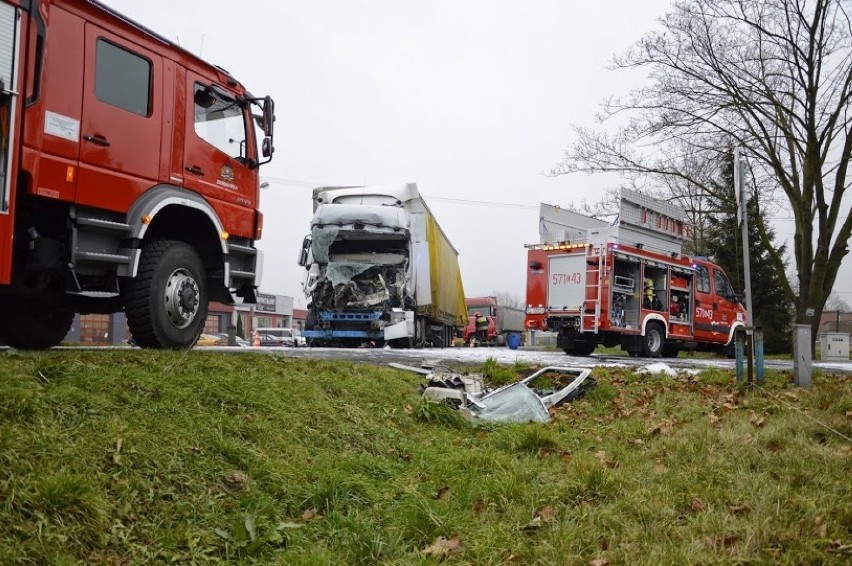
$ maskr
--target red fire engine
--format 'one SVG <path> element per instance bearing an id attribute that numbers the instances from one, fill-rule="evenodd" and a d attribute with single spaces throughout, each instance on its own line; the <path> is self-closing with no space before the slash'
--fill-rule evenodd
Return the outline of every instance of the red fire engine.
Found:
<path id="1" fill-rule="evenodd" d="M 717 350 L 728 355 L 732 353 L 734 333 L 745 326 L 745 311 L 723 270 L 705 259 L 685 257 L 680 251 L 686 232 L 683 213 L 673 204 L 623 190 L 619 220 L 612 224 L 542 204 L 542 238 L 550 242 L 528 246 L 528 263 L 526 325 L 528 329 L 557 331 L 557 345 L 569 354 L 589 355 L 597 345 L 618 346 L 635 356 L 675 357 L 681 349 Z M 547 230 L 548 223 L 561 229 Z"/>
<path id="2" fill-rule="evenodd" d="M 9 344 L 24 348 L 44 348 L 57 344 L 66 334 L 76 313 L 108 313 L 124 310 L 135 342 L 144 347 L 184 347 L 193 344 L 204 326 L 208 300 L 231 302 L 234 294 L 254 303 L 263 260 L 255 245 L 263 228 L 259 209 L 259 166 L 271 160 L 274 107 L 271 97 L 255 98 L 226 71 L 204 61 L 94 0 L 0 0 L 0 332 Z M 262 140 L 255 133 L 255 121 L 262 127 Z"/>
<path id="3" fill-rule="evenodd" d="M 524 310 L 502 304 L 500 298 L 493 296 L 465 298 L 468 312 L 468 324 L 464 327 L 463 334 L 465 344 L 469 344 L 476 334 L 475 315 L 478 312 L 485 316 L 489 322 L 487 334 L 489 344 L 506 345 L 510 333 L 522 333 L 524 329 Z"/>

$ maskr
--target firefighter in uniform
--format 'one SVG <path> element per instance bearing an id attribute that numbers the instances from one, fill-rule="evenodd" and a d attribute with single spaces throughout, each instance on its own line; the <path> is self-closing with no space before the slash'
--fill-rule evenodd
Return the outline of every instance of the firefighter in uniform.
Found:
<path id="1" fill-rule="evenodd" d="M 477 341 L 481 344 L 487 343 L 488 339 L 488 325 L 489 325 L 487 317 L 483 316 L 480 312 L 476 312 L 474 316 L 475 316 L 475 325 Z"/>

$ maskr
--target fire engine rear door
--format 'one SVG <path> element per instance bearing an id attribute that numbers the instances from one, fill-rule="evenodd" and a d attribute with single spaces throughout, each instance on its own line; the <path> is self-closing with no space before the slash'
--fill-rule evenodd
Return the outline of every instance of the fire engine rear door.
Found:
<path id="1" fill-rule="evenodd" d="M 14 174 L 12 167 L 12 151 L 16 145 L 13 140 L 14 135 L 17 130 L 17 109 L 20 103 L 17 91 L 17 80 L 19 45 L 19 27 L 18 12 L 16 8 L 6 3 L 0 3 L 0 284 L 9 283 L 11 275 L 11 240 L 13 228 L 13 218 L 11 213 L 12 185 Z"/>
<path id="2" fill-rule="evenodd" d="M 586 284 L 586 258 L 585 253 L 572 253 L 574 254 L 557 255 L 549 257 L 548 284 L 548 295 L 547 306 L 552 311 L 580 311 L 585 300 Z"/>

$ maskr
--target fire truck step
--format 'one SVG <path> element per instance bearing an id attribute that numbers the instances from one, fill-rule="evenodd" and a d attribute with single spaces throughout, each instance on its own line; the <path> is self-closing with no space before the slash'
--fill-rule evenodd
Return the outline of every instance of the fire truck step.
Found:
<path id="1" fill-rule="evenodd" d="M 122 255 L 94 252 L 78 251 L 75 255 L 76 261 L 104 262 L 109 263 L 126 264 L 130 263 L 130 257 Z"/>
<path id="2" fill-rule="evenodd" d="M 78 217 L 76 220 L 78 226 L 87 226 L 107 231 L 113 231 L 126 233 L 130 233 L 131 229 L 129 224 L 88 217 Z"/>
<path id="3" fill-rule="evenodd" d="M 66 294 L 77 296 L 102 299 L 105 298 L 113 298 L 118 297 L 121 293 L 113 292 L 91 291 L 80 291 L 72 292 L 70 291 Z"/>

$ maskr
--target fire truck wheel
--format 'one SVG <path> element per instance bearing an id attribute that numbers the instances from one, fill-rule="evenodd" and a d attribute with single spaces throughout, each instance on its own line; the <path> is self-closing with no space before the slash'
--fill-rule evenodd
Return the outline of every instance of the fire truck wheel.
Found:
<path id="1" fill-rule="evenodd" d="M 596 348 L 597 344 L 592 342 L 574 342 L 572 351 L 566 351 L 569 355 L 573 354 L 579 356 L 588 356 L 592 354 Z"/>
<path id="2" fill-rule="evenodd" d="M 129 281 L 125 290 L 125 308 L 128 324 L 134 339 L 141 347 L 156 348 L 188 348 L 194 344 L 201 332 L 206 320 L 208 305 L 207 282 L 203 265 L 196 251 L 184 242 L 169 240 L 160 240 L 147 243 L 143 246 L 137 277 Z"/>
<path id="3" fill-rule="evenodd" d="M 674 358 L 678 357 L 680 350 L 679 346 L 669 345 L 665 345 L 662 351 L 662 355 L 667 358 Z"/>
<path id="4" fill-rule="evenodd" d="M 34 304 L 22 305 L 14 305 L 4 304 L 4 317 L 7 321 L 4 325 L 6 343 L 10 346 L 21 349 L 30 350 L 38 350 L 45 349 L 58 345 L 67 334 L 71 327 L 74 317 L 74 312 L 61 308 L 41 308 Z"/>
<path id="5" fill-rule="evenodd" d="M 645 335 L 643 338 L 643 350 L 646 357 L 655 358 L 660 357 L 663 349 L 665 336 L 664 330 L 660 324 L 656 322 L 650 322 L 647 326 Z"/>
<path id="6" fill-rule="evenodd" d="M 735 340 L 731 340 L 727 345 L 723 346 L 719 350 L 719 354 L 725 358 L 732 359 L 736 357 L 736 345 Z"/>

